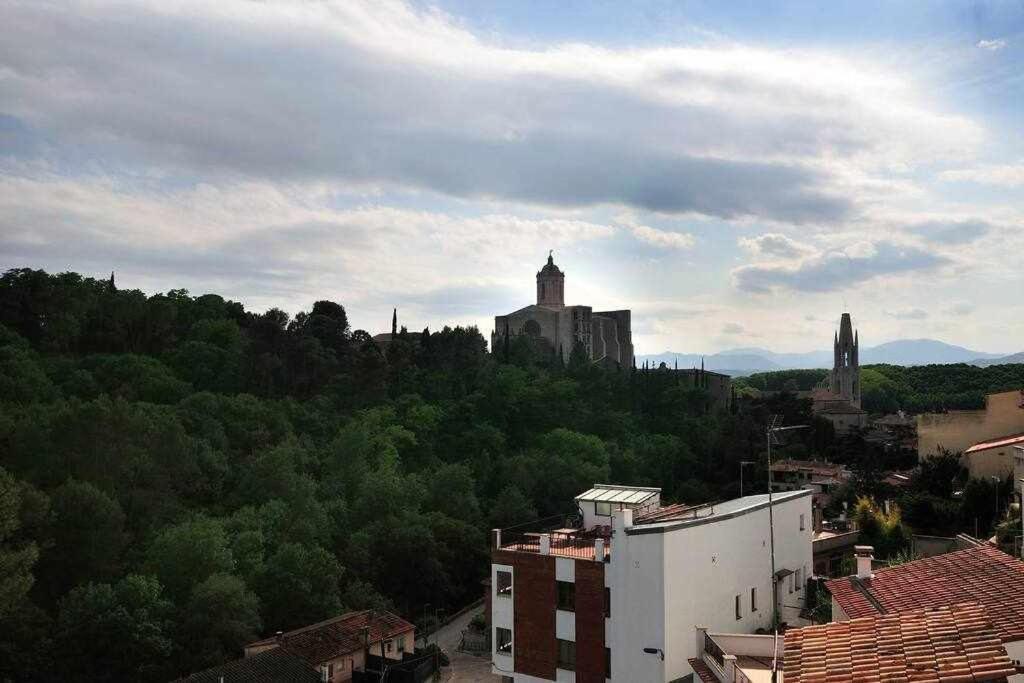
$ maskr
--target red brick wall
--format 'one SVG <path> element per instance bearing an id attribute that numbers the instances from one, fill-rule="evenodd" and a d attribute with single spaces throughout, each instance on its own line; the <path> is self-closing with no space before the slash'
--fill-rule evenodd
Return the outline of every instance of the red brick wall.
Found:
<path id="1" fill-rule="evenodd" d="M 493 551 L 492 558 L 493 563 L 511 565 L 514 572 L 513 597 L 514 605 L 515 653 L 514 668 L 516 672 L 550 680 L 555 680 L 557 657 L 555 614 L 557 599 L 555 573 L 555 557 L 519 552 Z M 575 573 L 576 661 L 576 679 L 578 683 L 605 683 L 604 603 L 604 563 L 576 559 Z"/>
<path id="2" fill-rule="evenodd" d="M 604 583 L 605 564 L 597 562 L 577 559 L 575 567 L 576 653 L 576 683 L 605 683 Z"/>
<path id="3" fill-rule="evenodd" d="M 556 602 L 555 557 L 519 552 L 494 551 L 493 562 L 513 566 L 514 650 L 514 668 L 516 672 L 550 680 L 555 680 L 557 652 L 555 636 L 555 608 Z"/>

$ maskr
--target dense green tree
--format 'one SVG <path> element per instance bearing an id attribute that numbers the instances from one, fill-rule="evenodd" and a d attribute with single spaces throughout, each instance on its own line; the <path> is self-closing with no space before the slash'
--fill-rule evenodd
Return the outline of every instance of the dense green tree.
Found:
<path id="1" fill-rule="evenodd" d="M 258 597 L 246 587 L 244 580 L 232 575 L 220 573 L 212 575 L 194 587 L 182 613 L 177 641 L 182 652 L 179 670 L 183 673 L 204 669 L 235 657 L 245 644 L 257 639 L 261 629 L 261 623 Z"/>
<path id="2" fill-rule="evenodd" d="M 33 577 L 31 570 L 38 556 L 38 550 L 34 543 L 19 542 L 17 534 L 21 525 L 21 486 L 4 469 L 0 468 L 0 618 L 5 618 L 20 606 L 33 583 Z"/>
<path id="3" fill-rule="evenodd" d="M 78 583 L 116 580 L 122 572 L 121 555 L 128 538 L 125 529 L 125 516 L 117 502 L 91 483 L 71 479 L 53 491 L 51 498 L 50 533 L 53 543 L 42 555 L 38 571 L 42 588 L 50 602 L 54 602 Z"/>
<path id="4" fill-rule="evenodd" d="M 319 621 L 339 613 L 341 606 L 339 594 L 342 569 L 334 557 L 323 548 L 292 543 L 284 543 L 266 559 L 263 570 L 257 580 L 255 587 L 263 606 L 262 612 L 264 626 L 269 630 L 287 630 Z"/>
<path id="5" fill-rule="evenodd" d="M 115 584 L 89 584 L 73 589 L 60 603 L 54 640 L 62 679 L 74 681 L 118 681 L 150 679 L 167 676 L 168 659 L 173 649 L 170 617 L 173 605 L 162 597 L 160 583 L 152 576 L 129 575 Z"/>
<path id="6" fill-rule="evenodd" d="M 166 528 L 154 539 L 148 550 L 146 566 L 160 581 L 172 599 L 179 600 L 190 594 L 193 588 L 214 574 L 231 573 L 234 569 L 234 561 L 223 524 L 216 520 L 199 516 Z"/>

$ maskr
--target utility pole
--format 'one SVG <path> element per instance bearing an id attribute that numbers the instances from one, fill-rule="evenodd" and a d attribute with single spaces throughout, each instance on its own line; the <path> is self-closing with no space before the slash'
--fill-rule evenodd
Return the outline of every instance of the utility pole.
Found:
<path id="1" fill-rule="evenodd" d="M 796 425 L 785 427 L 781 426 L 782 418 L 778 415 L 774 415 L 766 430 L 769 492 L 768 490 L 770 539 L 770 554 L 771 570 L 773 629 L 773 649 L 771 675 L 771 683 L 777 683 L 778 677 L 777 661 L 779 641 L 778 636 L 779 619 L 778 600 L 778 589 L 776 577 L 774 538 L 773 493 L 772 459 L 771 454 L 772 442 L 777 432 L 808 428 L 810 425 Z"/>

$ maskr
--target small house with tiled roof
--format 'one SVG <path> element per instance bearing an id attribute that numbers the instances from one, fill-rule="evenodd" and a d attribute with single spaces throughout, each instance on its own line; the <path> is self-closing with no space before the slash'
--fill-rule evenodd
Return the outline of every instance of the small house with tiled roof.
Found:
<path id="1" fill-rule="evenodd" d="M 846 621 L 786 630 L 776 645 L 775 636 L 708 633 L 698 629 L 698 657 L 689 661 L 697 678 L 704 683 L 767 683 L 773 680 L 783 683 L 804 683 L 918 681 L 1006 681 L 1017 673 L 984 608 L 975 602 L 886 614 L 876 614 Z"/>
<path id="2" fill-rule="evenodd" d="M 366 610 L 346 614 L 245 645 L 245 657 L 252 657 L 278 648 L 300 658 L 322 674 L 321 680 L 339 683 L 352 679 L 352 670 L 365 668 L 366 653 L 400 661 L 406 652 L 412 653 L 415 645 L 415 626 L 388 611 Z"/>
<path id="3" fill-rule="evenodd" d="M 1004 478 L 1014 473 L 1014 456 L 1018 452 L 1016 447 L 1024 447 L 1024 433 L 1019 433 L 976 443 L 964 450 L 963 461 L 967 468 L 971 477 L 986 479 L 994 476 Z"/>
<path id="4" fill-rule="evenodd" d="M 252 656 L 239 659 L 192 674 L 186 678 L 180 679 L 178 683 L 321 683 L 323 674 L 299 657 L 278 647 Z"/>
<path id="5" fill-rule="evenodd" d="M 986 544 L 873 571 L 870 567 L 871 556 L 866 552 L 859 552 L 857 575 L 827 581 L 826 586 L 832 597 L 832 616 L 834 621 L 843 621 L 882 614 L 893 614 L 914 610 L 949 606 L 969 602 L 979 604 L 986 612 L 996 634 L 1017 666 L 1024 665 L 1024 562 Z M 871 551 L 868 547 L 858 547 L 858 551 Z"/>

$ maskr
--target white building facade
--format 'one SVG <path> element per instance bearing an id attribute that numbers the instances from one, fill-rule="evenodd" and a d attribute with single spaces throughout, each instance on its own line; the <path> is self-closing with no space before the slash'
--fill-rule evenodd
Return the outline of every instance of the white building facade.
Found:
<path id="1" fill-rule="evenodd" d="M 767 493 L 708 506 L 667 508 L 661 513 L 637 515 L 634 509 L 613 510 L 611 539 L 586 537 L 560 546 L 557 535 L 542 534 L 536 552 L 522 543 L 499 544 L 492 567 L 492 625 L 507 651 L 493 651 L 493 671 L 517 683 L 544 681 L 598 681 L 668 683 L 692 674 L 688 660 L 698 656 L 694 635 L 697 626 L 713 631 L 748 633 L 773 627 L 771 537 Z M 801 490 L 774 494 L 772 507 L 779 620 L 797 626 L 807 590 L 805 585 L 812 569 L 812 524 L 811 491 Z M 511 591 L 522 590 L 515 600 L 501 599 L 498 586 L 508 586 L 511 578 Z M 569 591 L 575 595 L 575 611 L 558 609 Z M 541 565 L 545 551 L 553 556 L 550 570 Z M 597 592 L 603 592 L 604 609 L 594 608 Z M 599 667 L 593 661 L 603 645 L 604 663 Z M 517 638 L 524 651 L 516 649 Z"/>

